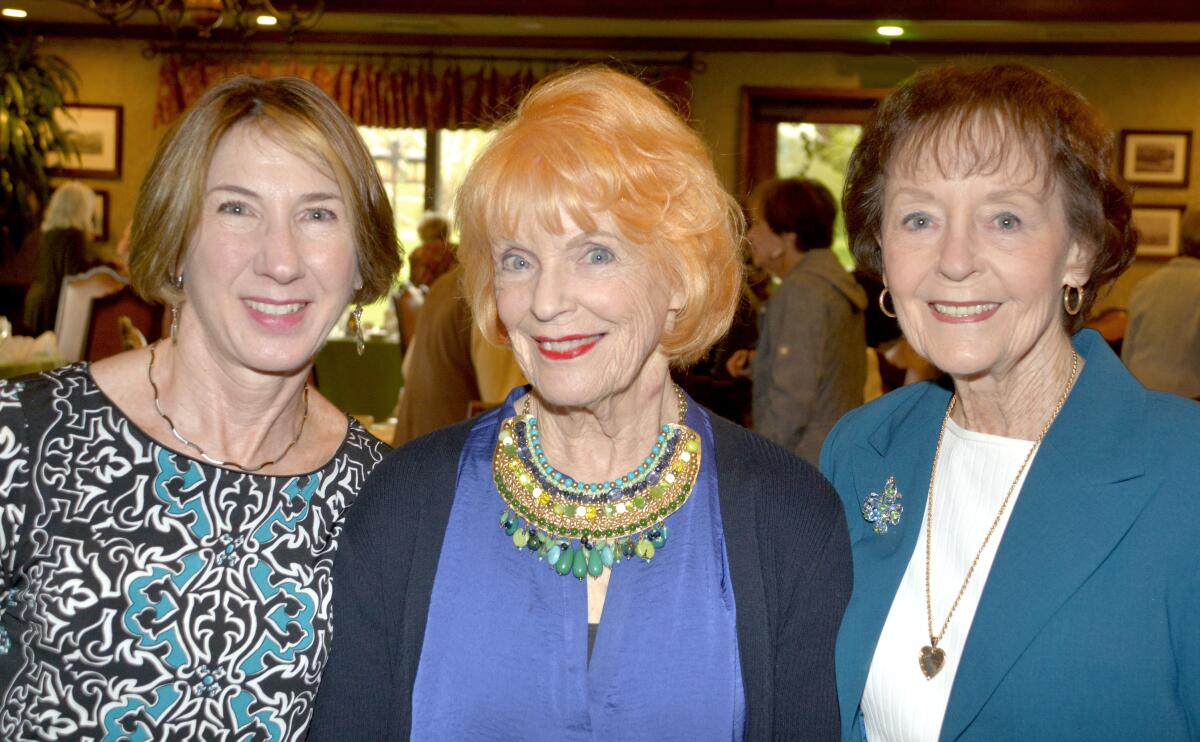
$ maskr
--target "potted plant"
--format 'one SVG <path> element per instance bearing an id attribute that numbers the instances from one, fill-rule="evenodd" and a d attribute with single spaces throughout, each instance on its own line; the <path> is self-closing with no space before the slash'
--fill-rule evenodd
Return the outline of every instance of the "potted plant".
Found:
<path id="1" fill-rule="evenodd" d="M 5 163 L 0 170 L 0 261 L 10 258 L 20 247 L 26 235 L 35 227 L 37 218 L 51 191 L 46 169 L 46 155 L 55 152 L 63 162 L 75 153 L 74 145 L 55 120 L 55 112 L 64 106 L 68 96 L 77 97 L 77 74 L 61 56 L 40 54 L 36 37 L 30 34 L 18 39 L 0 29 L 0 162 Z"/>

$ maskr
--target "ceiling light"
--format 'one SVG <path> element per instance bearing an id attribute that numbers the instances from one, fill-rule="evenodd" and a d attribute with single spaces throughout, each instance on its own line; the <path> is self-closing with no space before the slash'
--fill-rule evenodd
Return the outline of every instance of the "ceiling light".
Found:
<path id="1" fill-rule="evenodd" d="M 17 8 L 4 8 L 0 10 L 0 15 L 5 17 L 18 19 L 27 17 L 27 11 Z"/>
<path id="2" fill-rule="evenodd" d="M 903 27 L 895 25 L 879 25 L 876 30 L 878 35 L 886 37 L 897 37 L 902 36 L 905 32 Z"/>
<path id="3" fill-rule="evenodd" d="M 276 26 L 279 20 L 273 15 L 267 15 L 258 15 L 255 20 L 257 25 L 262 26 Z"/>

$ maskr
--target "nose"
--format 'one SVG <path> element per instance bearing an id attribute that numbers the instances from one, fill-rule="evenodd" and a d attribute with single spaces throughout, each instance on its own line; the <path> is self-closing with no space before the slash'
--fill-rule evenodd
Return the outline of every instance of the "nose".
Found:
<path id="1" fill-rule="evenodd" d="M 544 265 L 538 272 L 534 279 L 531 312 L 539 322 L 549 322 L 570 311 L 573 305 L 571 279 L 567 272 L 559 269 L 552 261 L 549 265 Z"/>
<path id="2" fill-rule="evenodd" d="M 265 226 L 261 244 L 256 255 L 255 268 L 258 273 L 269 277 L 281 284 L 287 284 L 300 278 L 304 272 L 304 265 L 297 236 L 288 221 L 273 220 Z"/>
<path id="3" fill-rule="evenodd" d="M 938 271 L 947 278 L 953 281 L 961 281 L 973 274 L 976 270 L 976 237 L 972 225 L 966 220 L 959 220 L 957 224 L 946 230 L 938 255 Z"/>

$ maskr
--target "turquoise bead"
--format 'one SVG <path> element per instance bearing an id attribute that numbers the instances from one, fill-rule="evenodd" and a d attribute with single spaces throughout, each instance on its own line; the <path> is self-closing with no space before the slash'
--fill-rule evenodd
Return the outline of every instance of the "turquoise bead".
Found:
<path id="1" fill-rule="evenodd" d="M 519 519 L 513 517 L 510 521 L 505 527 L 505 531 L 508 536 L 513 536 L 517 532 L 520 527 Z"/>
<path id="2" fill-rule="evenodd" d="M 604 565 L 611 568 L 614 563 L 614 552 L 612 546 L 606 542 L 601 549 L 601 558 Z"/>
<path id="3" fill-rule="evenodd" d="M 575 577 L 582 580 L 588 571 L 588 560 L 583 548 L 581 547 L 573 549 L 573 558 L 571 570 Z"/>
<path id="4" fill-rule="evenodd" d="M 573 550 L 568 547 L 564 549 L 560 548 L 560 557 L 555 563 L 555 569 L 558 574 L 564 576 L 568 574 L 572 571 L 573 561 Z"/>
<path id="5" fill-rule="evenodd" d="M 590 576 L 597 579 L 603 572 L 605 565 L 603 561 L 601 550 L 596 548 L 589 550 L 587 566 L 587 571 Z"/>

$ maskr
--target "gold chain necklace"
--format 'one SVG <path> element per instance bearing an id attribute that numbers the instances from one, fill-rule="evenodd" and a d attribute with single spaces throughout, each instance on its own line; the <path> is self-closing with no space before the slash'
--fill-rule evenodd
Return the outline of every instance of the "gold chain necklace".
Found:
<path id="1" fill-rule="evenodd" d="M 159 391 L 152 374 L 155 362 L 156 343 L 149 346 L 150 354 L 148 369 L 148 379 L 153 391 L 155 411 L 167 424 L 172 434 L 182 445 L 193 450 L 205 461 L 211 464 L 235 468 L 247 473 L 257 472 L 284 459 L 302 435 L 308 414 L 308 386 L 306 383 L 303 390 L 303 412 L 299 427 L 295 436 L 279 456 L 255 466 L 246 466 L 236 462 L 219 460 L 209 455 L 198 445 L 180 434 L 171 419 L 163 410 L 160 403 Z"/>
<path id="2" fill-rule="evenodd" d="M 1002 518 L 1027 468 L 1051 426 L 1063 407 L 1076 379 L 1079 367 L 1079 355 L 1072 350 L 1072 364 L 1070 376 L 1052 413 L 1026 455 L 964 578 L 963 582 L 938 633 L 934 634 L 931 598 L 931 552 L 934 505 L 934 486 L 939 458 L 945 431 L 957 401 L 957 393 L 952 397 L 943 419 L 934 456 L 927 499 L 925 573 L 925 593 L 927 613 L 927 626 L 931 643 L 922 647 L 918 658 L 920 669 L 927 679 L 931 679 L 939 673 L 945 662 L 945 651 L 937 646 L 947 631 L 952 618 L 963 597 L 979 561 Z"/>

